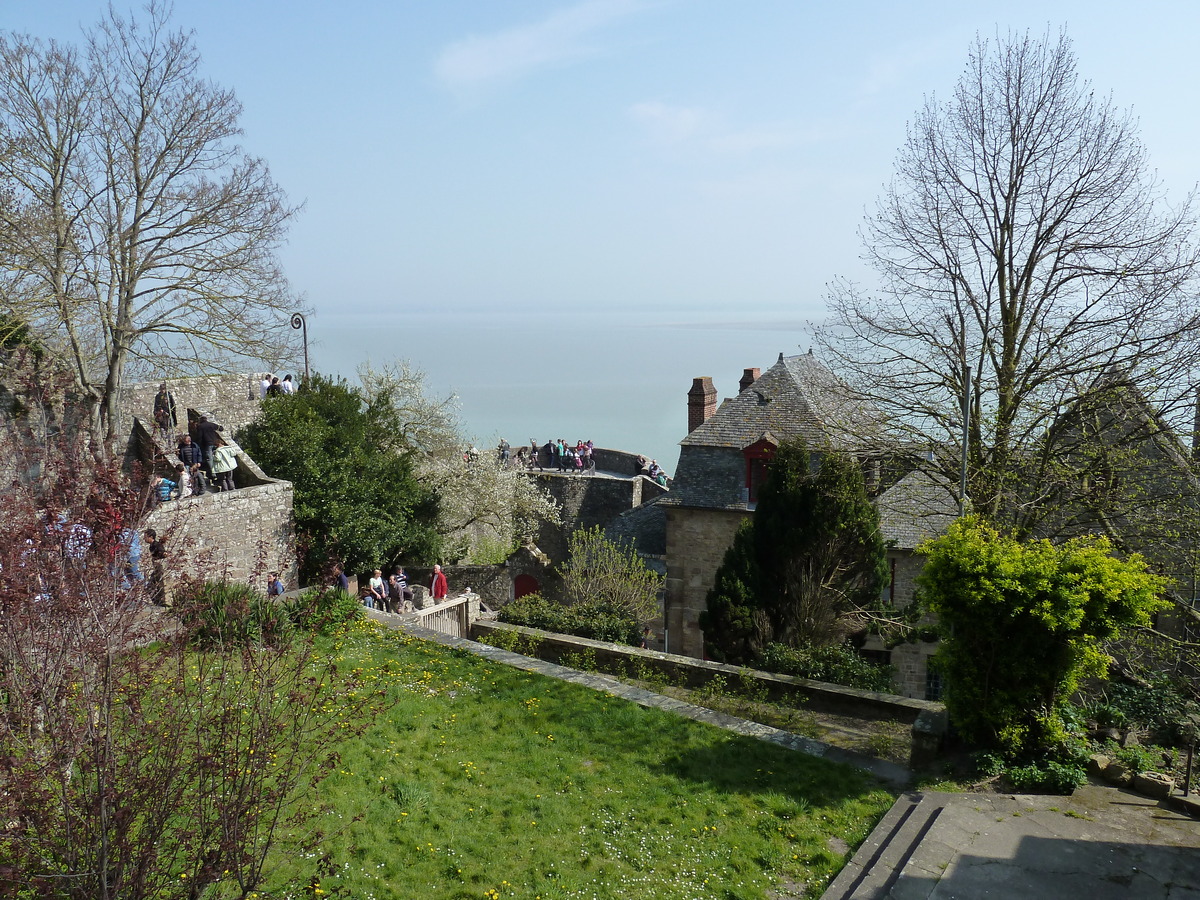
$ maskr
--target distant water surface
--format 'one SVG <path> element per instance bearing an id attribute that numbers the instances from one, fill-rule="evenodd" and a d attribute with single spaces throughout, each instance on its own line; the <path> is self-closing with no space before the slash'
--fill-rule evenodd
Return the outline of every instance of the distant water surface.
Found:
<path id="1" fill-rule="evenodd" d="M 687 429 L 687 393 L 695 376 L 712 376 L 720 399 L 734 395 L 745 367 L 770 368 L 781 352 L 788 356 L 808 350 L 807 330 L 803 321 L 640 316 L 636 314 L 544 316 L 480 314 L 397 314 L 340 316 L 325 312 L 310 318 L 313 368 L 351 378 L 360 363 L 369 359 L 374 365 L 405 358 L 424 371 L 432 395 L 458 394 L 464 431 L 482 448 L 492 447 L 504 436 L 515 448 L 535 437 L 540 444 L 551 438 L 592 440 L 601 447 L 625 450 L 655 458 L 672 474 L 678 459 L 678 445 Z"/>

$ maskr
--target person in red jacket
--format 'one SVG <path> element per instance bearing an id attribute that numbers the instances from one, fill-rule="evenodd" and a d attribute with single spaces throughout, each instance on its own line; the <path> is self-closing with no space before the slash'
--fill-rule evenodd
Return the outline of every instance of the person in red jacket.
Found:
<path id="1" fill-rule="evenodd" d="M 447 597 L 448 589 L 447 579 L 440 565 L 435 565 L 431 585 L 431 595 L 435 602 L 439 602 L 443 600 Z"/>

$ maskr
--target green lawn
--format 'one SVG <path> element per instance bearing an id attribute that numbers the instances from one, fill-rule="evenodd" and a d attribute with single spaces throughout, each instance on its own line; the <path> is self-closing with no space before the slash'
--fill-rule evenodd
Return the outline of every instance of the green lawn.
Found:
<path id="1" fill-rule="evenodd" d="M 551 679 L 537 676 L 361 623 L 332 649 L 369 686 L 385 687 L 398 702 L 359 739 L 344 746 L 338 767 L 319 789 L 322 807 L 305 847 L 281 847 L 263 897 L 436 898 L 654 898 L 764 898 L 782 886 L 793 896 L 817 896 L 841 864 L 847 845 L 856 846 L 892 801 L 892 796 L 859 772 Z"/>

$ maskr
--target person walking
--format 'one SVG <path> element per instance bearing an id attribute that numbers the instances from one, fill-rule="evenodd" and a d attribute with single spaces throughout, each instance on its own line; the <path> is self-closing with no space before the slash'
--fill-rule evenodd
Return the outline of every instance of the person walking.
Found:
<path id="1" fill-rule="evenodd" d="M 155 424 L 161 436 L 163 443 L 169 445 L 173 438 L 177 423 L 176 405 L 173 395 L 168 391 L 166 382 L 160 384 L 159 390 L 154 399 L 153 408 L 153 416 Z"/>
<path id="2" fill-rule="evenodd" d="M 448 593 L 448 584 L 447 579 L 440 565 L 435 564 L 431 584 L 430 593 L 435 603 L 445 600 Z"/>

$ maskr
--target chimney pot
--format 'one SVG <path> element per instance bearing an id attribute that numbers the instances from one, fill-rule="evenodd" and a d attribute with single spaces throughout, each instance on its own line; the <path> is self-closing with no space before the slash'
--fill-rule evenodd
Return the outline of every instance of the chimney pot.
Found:
<path id="1" fill-rule="evenodd" d="M 761 372 L 759 368 L 748 368 L 744 369 L 743 375 L 739 383 L 740 391 L 744 391 L 760 377 Z"/>

